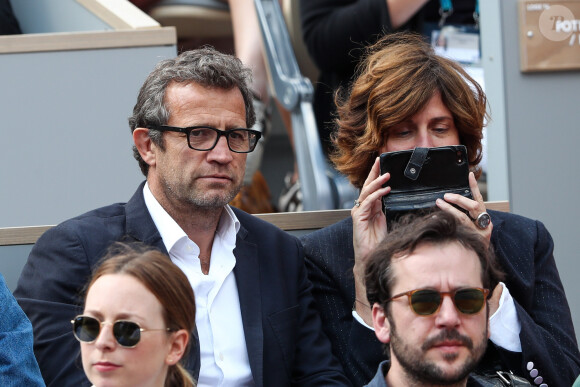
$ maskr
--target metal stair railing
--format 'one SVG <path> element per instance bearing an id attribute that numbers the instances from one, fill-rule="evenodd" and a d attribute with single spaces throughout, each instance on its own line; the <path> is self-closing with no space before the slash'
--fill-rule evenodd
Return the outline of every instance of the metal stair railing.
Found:
<path id="1" fill-rule="evenodd" d="M 352 205 L 352 200 L 359 195 L 353 186 L 349 184 L 345 177 L 337 173 L 328 163 L 322 150 L 312 106 L 313 92 L 313 87 L 310 81 L 301 74 L 292 46 L 287 28 L 279 5 L 277 0 L 254 0 L 261 30 L 266 61 L 274 97 L 291 113 L 291 118 L 296 158 L 303 198 L 303 207 L 305 211 L 344 208 Z"/>

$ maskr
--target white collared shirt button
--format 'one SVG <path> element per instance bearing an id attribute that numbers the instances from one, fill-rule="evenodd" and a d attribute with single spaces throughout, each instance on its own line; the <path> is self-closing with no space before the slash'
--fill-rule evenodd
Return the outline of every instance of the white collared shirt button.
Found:
<path id="1" fill-rule="evenodd" d="M 535 378 L 534 381 L 535 384 L 540 385 L 543 381 L 543 377 L 539 376 Z"/>
<path id="2" fill-rule="evenodd" d="M 548 385 L 544 383 L 539 386 L 540 387 L 548 387 Z"/>
<path id="3" fill-rule="evenodd" d="M 532 369 L 530 372 L 530 376 L 533 378 L 537 377 L 539 373 L 537 369 Z"/>
<path id="4" fill-rule="evenodd" d="M 530 362 L 527 363 L 527 367 L 526 367 L 528 371 L 531 371 L 533 369 L 534 365 L 534 363 L 530 361 Z"/>

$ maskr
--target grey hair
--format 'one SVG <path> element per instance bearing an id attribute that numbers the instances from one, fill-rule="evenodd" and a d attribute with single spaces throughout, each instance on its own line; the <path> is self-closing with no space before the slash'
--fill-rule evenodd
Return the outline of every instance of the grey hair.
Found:
<path id="1" fill-rule="evenodd" d="M 209 46 L 184 52 L 175 58 L 160 61 L 146 79 L 138 94 L 137 102 L 133 109 L 133 113 L 129 120 L 131 132 L 138 128 L 145 128 L 150 125 L 164 125 L 169 121 L 170 113 L 166 105 L 165 96 L 168 87 L 172 82 L 183 83 L 195 83 L 205 87 L 213 87 L 228 90 L 238 87 L 244 100 L 246 115 L 246 126 L 251 128 L 255 122 L 255 113 L 252 102 L 253 96 L 250 86 L 252 77 L 251 70 L 243 65 L 239 59 L 231 55 L 221 53 Z M 147 177 L 149 165 L 143 160 L 136 147 L 133 145 L 133 154 L 138 163 L 143 174 Z M 164 150 L 162 133 L 151 129 L 149 135 L 151 141 Z"/>

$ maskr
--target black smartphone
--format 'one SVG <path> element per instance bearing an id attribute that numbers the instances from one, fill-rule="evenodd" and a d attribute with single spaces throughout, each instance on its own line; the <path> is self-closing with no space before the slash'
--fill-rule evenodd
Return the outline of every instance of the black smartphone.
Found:
<path id="1" fill-rule="evenodd" d="M 437 198 L 443 198 L 445 193 L 455 193 L 473 199 L 469 184 L 469 167 L 466 147 L 462 145 L 430 148 L 416 148 L 411 150 L 388 152 L 380 155 L 380 165 L 381 175 L 388 172 L 392 175 L 386 185 L 391 187 L 391 192 L 382 198 L 383 210 L 387 219 L 388 228 L 391 229 L 392 225 L 401 215 L 411 212 L 422 211 L 426 212 L 437 207 L 435 203 Z M 468 212 L 462 208 L 454 206 L 464 212 Z"/>

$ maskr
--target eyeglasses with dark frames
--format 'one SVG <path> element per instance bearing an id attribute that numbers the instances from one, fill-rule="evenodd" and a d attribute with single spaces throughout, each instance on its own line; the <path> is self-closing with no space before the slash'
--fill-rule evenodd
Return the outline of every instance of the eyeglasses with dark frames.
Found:
<path id="1" fill-rule="evenodd" d="M 441 292 L 431 289 L 421 289 L 413 290 L 398 294 L 386 301 L 388 302 L 407 295 L 410 308 L 417 314 L 423 316 L 431 315 L 437 312 L 440 308 L 444 296 L 450 296 L 457 310 L 465 314 L 475 314 L 482 310 L 489 293 L 489 289 L 477 288 L 463 288 L 448 292 Z"/>
<path id="2" fill-rule="evenodd" d="M 126 320 L 118 320 L 112 323 L 102 322 L 95 318 L 90 316 L 80 315 L 71 320 L 73 328 L 73 333 L 75 337 L 79 342 L 90 343 L 96 341 L 101 331 L 102 326 L 108 324 L 112 324 L 112 332 L 115 339 L 120 346 L 127 348 L 134 348 L 140 340 L 142 332 L 157 331 L 164 331 L 171 332 L 171 328 L 149 329 L 141 328 L 138 323 Z"/>
<path id="3" fill-rule="evenodd" d="M 228 148 L 233 152 L 238 153 L 249 153 L 254 150 L 261 136 L 261 132 L 255 130 L 243 128 L 229 129 L 224 131 L 219 129 L 207 126 L 177 127 L 162 125 L 149 125 L 147 129 L 155 130 L 163 132 L 167 131 L 183 133 L 187 134 L 188 146 L 192 149 L 200 151 L 209 151 L 215 148 L 221 136 L 225 136 L 228 144 Z"/>

